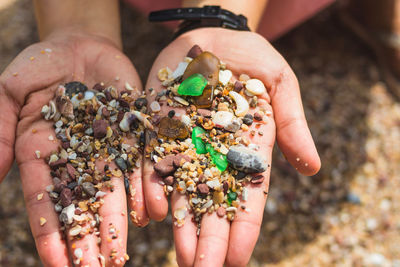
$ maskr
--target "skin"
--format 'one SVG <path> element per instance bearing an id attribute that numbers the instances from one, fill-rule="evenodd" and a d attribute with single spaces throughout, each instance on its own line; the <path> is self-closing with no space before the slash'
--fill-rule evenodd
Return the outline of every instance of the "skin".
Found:
<path id="1" fill-rule="evenodd" d="M 136 191 L 135 196 L 126 197 L 123 180 L 119 178 L 112 178 L 115 191 L 104 196 L 105 203 L 99 210 L 99 214 L 103 219 L 99 231 L 103 242 L 98 245 L 96 236 L 88 235 L 78 241 L 64 240 L 60 228 L 58 216 L 54 210 L 54 206 L 45 190 L 46 186 L 51 185 L 50 169 L 44 159 L 57 149 L 59 144 L 52 127 L 52 122 L 44 121 L 40 113 L 41 108 L 51 100 L 58 85 L 75 80 L 84 82 L 91 89 L 95 83 L 102 82 L 107 86 L 112 85 L 119 90 L 125 90 L 125 81 L 136 88 L 133 94 L 138 96 L 142 90 L 141 83 L 135 68 L 127 57 L 121 51 L 121 46 L 118 1 L 101 0 L 95 2 L 73 0 L 55 4 L 53 1 L 42 0 L 34 2 L 41 42 L 31 45 L 19 54 L 0 76 L 0 152 L 0 181 L 5 177 L 15 157 L 18 164 L 31 228 L 41 260 L 45 266 L 72 266 L 73 253 L 76 248 L 81 248 L 83 252 L 81 265 L 100 266 L 98 255 L 102 254 L 106 260 L 106 266 L 122 266 L 125 261 L 128 219 L 127 202 L 131 209 L 136 211 L 136 224 L 142 226 L 148 223 L 141 182 L 141 168 L 137 169 L 129 179 Z M 109 223 L 113 224 L 118 233 L 118 238 L 110 240 Z M 117 250 L 116 260 L 110 260 L 109 256 L 113 248 Z M 41 227 L 39 223 L 41 216 L 48 221 Z M 40 150 L 42 158 L 36 159 L 35 150 Z M 38 201 L 37 196 L 43 192 L 43 198 Z M 57 141 L 48 141 L 49 134 Z M 133 143 L 137 140 L 127 140 L 127 142 Z"/>
<path id="2" fill-rule="evenodd" d="M 41 107 L 51 100 L 58 85 L 73 80 L 84 81 L 90 89 L 97 82 L 102 81 L 107 85 L 112 85 L 122 90 L 126 81 L 141 90 L 139 77 L 130 61 L 107 39 L 74 30 L 68 32 L 56 33 L 50 36 L 44 41 L 33 45 L 27 48 L 11 63 L 0 77 L 0 97 L 1 107 L 0 129 L 1 137 L 0 148 L 3 152 L 0 164 L 0 168 L 4 175 L 12 163 L 13 155 L 13 147 L 15 143 L 15 157 L 19 166 L 24 194 L 31 228 L 39 254 L 45 266 L 70 266 L 71 248 L 82 248 L 84 255 L 83 265 L 100 266 L 97 256 L 100 252 L 107 260 L 111 250 L 115 248 L 119 251 L 118 258 L 126 253 L 127 223 L 128 214 L 126 204 L 126 196 L 122 179 L 112 179 L 116 190 L 105 197 L 105 204 L 100 208 L 99 214 L 104 218 L 100 228 L 101 236 L 104 241 L 98 246 L 95 236 L 89 235 L 77 242 L 64 241 L 59 230 L 60 225 L 54 206 L 45 190 L 46 186 L 52 184 L 49 168 L 43 158 L 49 156 L 52 151 L 56 150 L 58 145 L 57 141 L 52 142 L 47 139 L 49 135 L 55 136 L 52 122 L 44 121 L 40 113 Z M 128 197 L 129 207 L 136 209 L 139 219 L 138 223 L 143 225 L 147 223 L 141 186 L 141 170 L 137 169 L 129 179 L 137 191 L 135 198 Z M 119 232 L 118 238 L 107 243 L 109 221 L 113 224 Z M 44 217 L 48 222 L 43 226 L 39 225 L 39 217 Z M 41 150 L 41 158 L 37 159 L 34 154 L 36 150 Z M 36 196 L 41 193 L 45 193 L 42 200 L 38 201 Z M 43 54 L 44 48 L 53 50 Z M 119 81 L 114 80 L 119 75 Z M 29 59 L 34 56 L 34 60 Z"/>
<path id="3" fill-rule="evenodd" d="M 313 175 L 318 172 L 321 163 L 306 121 L 302 105 L 298 82 L 295 75 L 281 55 L 260 35 L 250 32 L 242 32 L 217 28 L 202 28 L 185 33 L 176 39 L 159 54 L 150 72 L 146 88 L 153 88 L 158 91 L 163 89 L 157 77 L 158 70 L 167 66 L 174 70 L 192 46 L 197 44 L 205 51 L 210 51 L 223 61 L 236 77 L 244 73 L 261 80 L 266 86 L 269 95 L 262 95 L 264 108 L 273 112 L 273 116 L 257 130 L 263 132 L 263 136 L 256 135 L 252 137 L 248 131 L 244 135 L 254 143 L 260 146 L 259 153 L 266 157 L 270 164 L 273 146 L 276 138 L 280 148 L 290 163 L 301 173 L 305 175 Z M 266 178 L 261 186 L 249 185 L 249 198 L 245 205 L 251 212 L 239 211 L 233 223 L 229 223 L 226 219 L 218 218 L 215 213 L 203 216 L 200 236 L 196 237 L 196 226 L 187 218 L 184 226 L 180 228 L 174 226 L 174 237 L 178 262 L 180 266 L 223 266 L 244 266 L 248 263 L 258 237 L 267 195 L 263 191 L 268 191 L 270 168 L 263 174 Z M 144 191 L 146 202 L 147 212 L 152 219 L 161 220 L 166 216 L 168 209 L 168 204 L 162 188 L 158 183 L 160 178 L 155 174 L 151 163 L 148 159 L 144 164 L 143 177 Z M 171 198 L 172 212 L 185 205 L 187 199 L 182 195 L 174 193 Z M 168 110 L 163 107 L 162 114 L 166 114 Z M 157 196 L 162 196 L 162 200 L 157 200 Z M 267 104 L 270 96 L 271 103 Z M 253 53 L 248 51 L 258 51 Z"/>

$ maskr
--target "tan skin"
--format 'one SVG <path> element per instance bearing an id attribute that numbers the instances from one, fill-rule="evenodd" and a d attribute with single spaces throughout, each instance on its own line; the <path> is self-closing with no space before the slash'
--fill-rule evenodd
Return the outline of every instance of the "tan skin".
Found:
<path id="1" fill-rule="evenodd" d="M 0 157 L 0 180 L 5 176 L 12 163 L 14 155 L 19 165 L 24 193 L 32 231 L 35 238 L 39 254 L 45 266 L 57 266 L 72 265 L 70 261 L 72 242 L 61 240 L 57 215 L 46 193 L 40 202 L 36 198 L 38 193 L 45 192 L 45 187 L 52 183 L 45 161 L 35 159 L 34 151 L 40 148 L 42 159 L 58 146 L 46 139 L 53 131 L 50 123 L 43 121 L 40 116 L 40 108 L 51 99 L 58 84 L 74 80 L 84 81 L 89 87 L 99 80 L 122 89 L 126 80 L 141 90 L 140 81 L 133 65 L 120 51 L 121 47 L 117 1 L 100 0 L 90 8 L 91 1 L 71 1 L 67 4 L 53 5 L 47 1 L 37 0 L 36 5 L 41 42 L 25 49 L 7 68 L 0 76 Z M 189 32 L 181 36 L 164 49 L 156 60 L 149 75 L 146 88 L 162 89 L 155 73 L 161 68 L 167 66 L 174 69 L 192 45 L 198 44 L 205 50 L 211 51 L 226 63 L 236 77 L 243 72 L 260 79 L 265 83 L 272 100 L 270 105 L 266 103 L 264 107 L 273 111 L 273 118 L 260 129 L 265 134 L 252 140 L 261 145 L 260 151 L 271 160 L 271 154 L 276 135 L 279 146 L 293 166 L 305 175 L 313 175 L 320 169 L 320 161 L 305 119 L 297 79 L 285 61 L 262 36 L 249 32 L 238 32 L 224 29 L 206 28 Z M 194 225 L 188 221 L 183 228 L 173 228 L 178 261 L 181 266 L 221 266 L 224 262 L 229 266 L 245 266 L 250 257 L 259 233 L 266 197 L 263 191 L 268 190 L 269 168 L 265 174 L 267 178 L 262 186 L 252 187 L 246 206 L 251 209 L 251 213 L 240 213 L 232 224 L 213 215 L 204 217 L 200 238 L 196 238 Z M 100 251 L 106 258 L 112 248 L 118 248 L 121 257 L 126 249 L 127 223 L 126 198 L 121 179 L 113 179 L 117 192 L 107 195 L 100 213 L 104 218 L 103 225 L 112 222 L 120 231 L 119 238 L 110 243 L 104 242 L 98 247 L 93 236 L 89 236 L 73 245 L 84 248 L 84 263 L 99 267 L 97 256 Z M 150 162 L 146 162 L 142 171 L 143 189 L 140 169 L 130 179 L 137 192 L 134 200 L 129 198 L 128 205 L 137 212 L 140 226 L 147 224 L 149 215 L 152 219 L 161 220 L 166 216 L 168 205 L 166 198 L 156 201 L 156 196 L 163 196 L 162 188 L 155 179 Z M 265 1 L 255 1 L 259 5 L 249 5 L 236 12 L 248 15 L 252 29 L 256 27 Z M 172 195 L 172 210 L 181 207 L 186 200 L 182 196 Z M 39 217 L 47 218 L 47 222 L 42 228 L 39 224 Z M 106 237 L 107 228 L 102 227 L 101 236 Z M 51 53 L 40 53 L 47 48 L 53 49 Z M 114 266 L 116 262 L 108 262 L 108 266 Z M 221 1 L 223 6 L 230 1 Z M 105 17 L 104 9 L 108 10 Z"/>
<path id="2" fill-rule="evenodd" d="M 59 231 L 60 225 L 54 206 L 45 190 L 46 186 L 52 184 L 48 166 L 43 159 L 56 149 L 59 143 L 49 141 L 47 136 L 55 134 L 51 123 L 41 119 L 40 110 L 53 96 L 58 85 L 74 80 L 85 82 L 90 89 L 96 82 L 103 82 L 107 85 L 112 85 L 124 91 L 125 82 L 137 87 L 136 96 L 142 90 L 140 80 L 134 67 L 130 61 L 120 50 L 118 1 L 96 1 L 96 6 L 89 12 L 96 12 L 88 17 L 97 16 L 95 25 L 90 26 L 90 21 L 78 21 L 84 17 L 74 16 L 73 23 L 68 24 L 68 17 L 63 17 L 63 14 L 76 14 L 80 12 L 85 1 L 67 1 L 70 6 L 52 5 L 46 1 L 36 1 L 36 7 L 41 38 L 41 42 L 32 45 L 20 53 L 0 76 L 0 149 L 2 153 L 0 160 L 1 179 L 5 176 L 12 163 L 14 155 L 19 166 L 24 194 L 31 228 L 41 260 L 45 266 L 72 266 L 73 250 L 80 247 L 83 252 L 82 265 L 99 266 L 98 253 L 104 255 L 108 266 L 123 266 L 125 259 L 118 263 L 109 259 L 112 249 L 116 249 L 119 260 L 126 252 L 128 217 L 127 202 L 131 208 L 137 209 L 138 224 L 143 225 L 147 224 L 147 217 L 141 187 L 141 171 L 139 168 L 129 179 L 136 189 L 136 198 L 127 197 L 122 179 L 116 178 L 112 180 L 116 191 L 105 196 L 105 203 L 98 212 L 104 218 L 99 230 L 103 241 L 99 246 L 95 235 L 87 235 L 84 239 L 77 241 L 64 241 Z M 109 237 L 108 226 L 111 221 L 119 233 L 118 238 L 106 243 Z M 101 17 L 102 12 L 97 12 L 96 8 L 108 10 L 108 16 Z M 47 220 L 46 224 L 39 226 L 40 216 Z M 41 150 L 41 159 L 36 159 L 35 150 Z M 43 193 L 43 200 L 37 200 L 37 195 Z"/>
<path id="3" fill-rule="evenodd" d="M 157 58 L 150 72 L 146 87 L 163 90 L 157 78 L 157 70 L 168 65 L 173 70 L 194 44 L 198 44 L 204 50 L 211 51 L 223 61 L 236 77 L 243 73 L 259 79 L 266 85 L 272 104 L 264 104 L 265 109 L 273 111 L 273 115 L 266 124 L 255 130 L 263 132 L 263 136 L 251 137 L 248 131 L 245 135 L 253 142 L 260 145 L 259 152 L 266 156 L 271 164 L 271 155 L 276 135 L 279 146 L 291 164 L 303 174 L 312 175 L 319 171 L 320 165 L 320 160 L 307 125 L 302 107 L 298 82 L 293 72 L 279 53 L 262 37 L 256 33 L 244 32 L 215 28 L 204 28 L 191 31 L 179 37 L 164 49 Z M 188 218 L 186 224 L 181 228 L 174 227 L 174 236 L 178 263 L 182 266 L 220 266 L 224 263 L 228 266 L 245 266 L 249 260 L 259 234 L 266 197 L 263 191 L 268 191 L 270 168 L 264 174 L 266 178 L 262 186 L 249 186 L 249 199 L 245 205 L 251 209 L 251 213 L 239 212 L 234 222 L 230 224 L 224 219 L 218 218 L 215 214 L 207 215 L 203 218 L 200 236 L 197 239 L 195 226 Z M 161 201 L 156 200 L 156 196 L 162 195 L 162 188 L 158 183 L 158 177 L 153 171 L 151 162 L 144 162 L 144 191 L 148 213 L 152 219 L 161 220 L 166 216 L 168 204 L 166 198 Z M 175 193 L 172 197 L 172 211 L 183 206 L 187 199 Z M 250 54 L 249 51 L 258 51 Z"/>

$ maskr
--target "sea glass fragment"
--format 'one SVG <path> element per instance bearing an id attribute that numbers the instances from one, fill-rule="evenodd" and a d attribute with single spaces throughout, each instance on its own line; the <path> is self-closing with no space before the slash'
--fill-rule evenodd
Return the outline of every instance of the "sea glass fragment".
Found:
<path id="1" fill-rule="evenodd" d="M 231 205 L 232 201 L 236 200 L 237 198 L 237 193 L 235 192 L 229 191 L 227 195 L 228 204 Z"/>
<path id="2" fill-rule="evenodd" d="M 162 136 L 174 139 L 184 139 L 188 137 L 189 133 L 189 132 L 185 124 L 178 120 L 167 117 L 164 117 L 160 120 L 158 134 Z"/>
<path id="3" fill-rule="evenodd" d="M 192 60 L 187 67 L 183 75 L 183 80 L 185 80 L 192 75 L 197 73 L 202 75 L 208 80 L 208 84 L 214 87 L 218 84 L 219 80 L 220 61 L 216 56 L 211 53 L 206 51 L 202 53 Z"/>
<path id="4" fill-rule="evenodd" d="M 193 97 L 191 98 L 194 105 L 198 108 L 210 108 L 212 104 L 213 98 L 213 90 L 212 86 L 208 85 L 207 85 L 203 92 L 203 94 L 199 96 Z"/>
<path id="5" fill-rule="evenodd" d="M 203 92 L 203 91 L 207 84 L 207 80 L 203 75 L 196 73 L 187 78 L 179 85 L 178 89 L 178 93 L 179 95 L 188 96 L 201 96 Z"/>
<path id="6" fill-rule="evenodd" d="M 196 153 L 199 154 L 206 154 L 207 152 L 205 142 L 201 139 L 201 135 L 205 134 L 205 130 L 203 128 L 196 126 L 198 127 L 194 127 L 192 133 L 192 142 L 194 145 L 196 149 Z"/>
<path id="7" fill-rule="evenodd" d="M 209 154 L 210 154 L 212 161 L 217 167 L 221 172 L 225 171 L 228 165 L 228 160 L 227 162 L 226 156 L 214 150 L 214 149 L 211 144 L 206 144 L 206 149 Z"/>

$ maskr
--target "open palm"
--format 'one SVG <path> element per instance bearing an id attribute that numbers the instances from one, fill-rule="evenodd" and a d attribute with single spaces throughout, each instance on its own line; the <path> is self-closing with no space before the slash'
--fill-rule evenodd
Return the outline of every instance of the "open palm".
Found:
<path id="1" fill-rule="evenodd" d="M 45 266 L 71 266 L 76 257 L 72 248 L 81 248 L 83 252 L 82 265 L 101 266 L 98 255 L 102 254 L 109 264 L 111 251 L 114 249 L 118 252 L 112 264 L 123 265 L 126 248 L 127 228 L 127 216 L 126 197 L 123 180 L 119 178 L 112 179 L 115 188 L 114 192 L 105 196 L 105 202 L 98 212 L 103 218 L 100 228 L 100 236 L 103 241 L 100 245 L 96 236 L 90 234 L 78 241 L 64 240 L 60 228 L 59 220 L 45 187 L 52 184 L 49 167 L 43 159 L 56 150 L 59 144 L 56 140 L 52 123 L 43 120 L 40 113 L 42 106 L 54 97 L 54 93 L 59 84 L 74 81 L 83 81 L 90 89 L 96 82 L 102 82 L 106 85 L 112 85 L 121 90 L 125 90 L 124 86 L 126 82 L 137 87 L 135 94 L 139 94 L 141 87 L 139 78 L 134 67 L 127 58 L 110 42 L 106 39 L 86 34 L 73 33 L 65 35 L 53 36 L 46 41 L 32 45 L 23 51 L 8 67 L 0 77 L 0 150 L 2 154 L 0 158 L 0 181 L 6 174 L 13 160 L 14 143 L 15 145 L 15 155 L 20 171 L 25 199 L 31 227 L 39 254 Z M 136 196 L 129 198 L 128 204 L 137 211 L 138 224 L 145 224 L 147 219 L 145 211 L 142 207 L 141 171 L 137 169 L 130 178 L 130 182 L 136 189 Z M 110 240 L 108 230 L 108 226 L 111 222 L 119 232 L 118 238 Z M 41 226 L 40 217 L 46 218 L 47 222 Z M 35 154 L 36 149 L 40 151 L 41 156 L 38 160 Z M 37 196 L 43 193 L 43 199 Z M 56 141 L 51 141 L 50 135 Z"/>
<path id="2" fill-rule="evenodd" d="M 261 104 L 265 109 L 273 112 L 266 122 L 255 130 L 255 124 L 244 134 L 254 143 L 260 146 L 259 152 L 266 156 L 270 164 L 273 146 L 276 138 L 280 147 L 290 163 L 303 174 L 310 175 L 314 174 L 320 169 L 320 161 L 305 119 L 297 79 L 288 65 L 278 52 L 262 37 L 254 33 L 212 28 L 204 28 L 185 33 L 175 40 L 162 51 L 156 60 L 150 72 L 146 88 L 153 88 L 158 91 L 163 89 L 157 77 L 158 70 L 167 66 L 173 70 L 193 45 L 197 44 L 205 51 L 210 51 L 226 64 L 236 78 L 241 74 L 247 74 L 251 77 L 260 79 L 267 87 L 270 98 L 265 96 Z M 235 220 L 231 224 L 225 219 L 219 218 L 215 213 L 204 215 L 202 221 L 200 235 L 196 235 L 197 226 L 189 221 L 180 228 L 174 227 L 174 236 L 178 263 L 182 266 L 221 266 L 225 263 L 229 266 L 245 266 L 249 260 L 258 237 L 269 184 L 270 168 L 263 174 L 265 178 L 261 186 L 249 186 L 249 195 L 246 205 L 246 211 L 241 210 L 237 212 Z M 166 216 L 168 209 L 168 202 L 159 183 L 159 178 L 153 169 L 153 163 L 148 160 L 144 162 L 143 179 L 146 208 L 150 217 L 157 220 L 161 220 Z M 182 194 L 174 192 L 171 198 L 172 212 L 186 204 L 187 200 Z M 264 134 L 250 136 L 251 129 Z M 165 107 L 161 112 L 165 115 L 168 111 Z"/>

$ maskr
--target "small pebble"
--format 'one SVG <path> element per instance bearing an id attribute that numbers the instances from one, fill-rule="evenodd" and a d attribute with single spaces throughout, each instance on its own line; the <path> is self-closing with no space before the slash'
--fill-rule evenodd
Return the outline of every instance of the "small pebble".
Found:
<path id="1" fill-rule="evenodd" d="M 47 221 L 44 217 L 40 217 L 40 226 L 41 226 L 45 225 Z"/>
<path id="2" fill-rule="evenodd" d="M 246 85 L 245 86 L 246 88 L 251 94 L 256 95 L 261 95 L 266 92 L 266 89 L 264 85 L 260 80 L 256 79 L 250 79 L 246 81 Z"/>
<path id="3" fill-rule="evenodd" d="M 156 113 L 160 111 L 161 110 L 161 106 L 160 105 L 157 101 L 153 101 L 150 105 L 150 107 L 151 111 Z"/>

